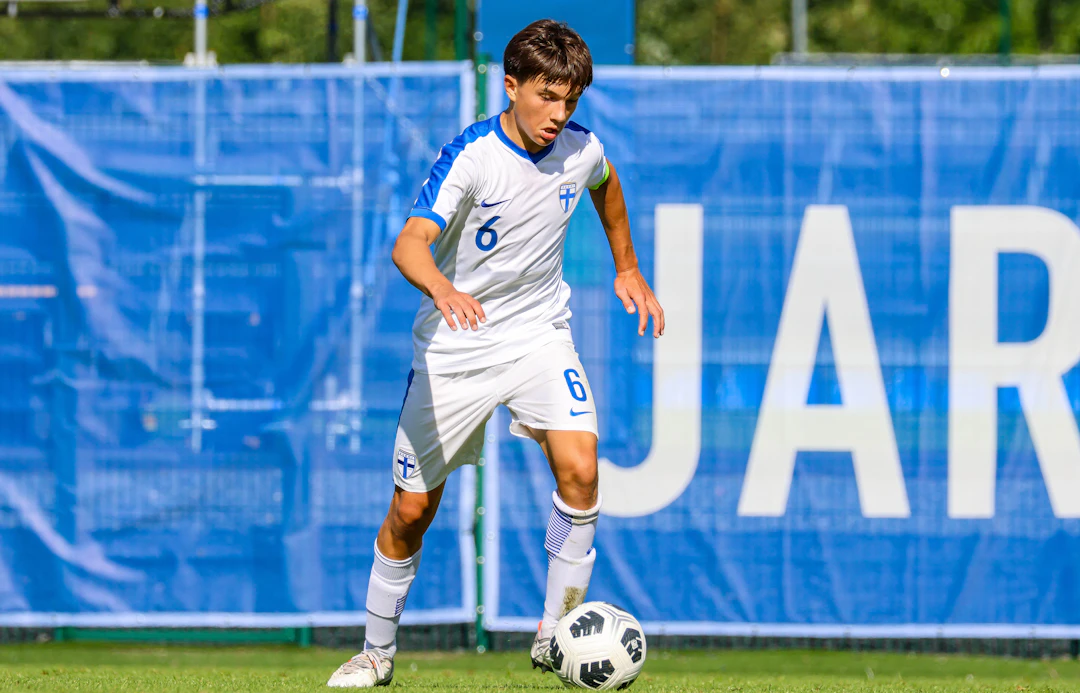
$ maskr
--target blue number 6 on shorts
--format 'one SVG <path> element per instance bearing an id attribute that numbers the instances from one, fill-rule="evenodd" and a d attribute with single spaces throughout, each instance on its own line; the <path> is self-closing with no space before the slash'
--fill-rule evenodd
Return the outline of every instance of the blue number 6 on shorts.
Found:
<path id="1" fill-rule="evenodd" d="M 579 373 L 574 369 L 567 369 L 564 373 L 564 377 L 570 390 L 571 394 L 574 399 L 582 402 L 587 401 L 587 395 L 583 385 L 580 381 L 575 379 L 580 378 Z"/>

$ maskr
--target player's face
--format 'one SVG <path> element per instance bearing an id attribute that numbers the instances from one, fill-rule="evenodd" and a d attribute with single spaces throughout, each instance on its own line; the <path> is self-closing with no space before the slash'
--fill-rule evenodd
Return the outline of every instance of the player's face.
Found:
<path id="1" fill-rule="evenodd" d="M 530 144 L 534 145 L 538 150 L 552 143 L 565 126 L 576 108 L 581 95 L 581 90 L 572 90 L 569 85 L 547 83 L 541 79 L 532 79 L 520 85 L 513 77 L 506 77 L 506 86 L 508 95 L 514 104 L 513 112 L 520 132 L 528 149 Z"/>

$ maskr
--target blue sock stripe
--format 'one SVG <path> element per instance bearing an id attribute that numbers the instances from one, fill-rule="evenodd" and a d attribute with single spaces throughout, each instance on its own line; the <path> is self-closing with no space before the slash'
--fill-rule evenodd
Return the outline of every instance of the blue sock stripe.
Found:
<path id="1" fill-rule="evenodd" d="M 569 518 L 560 514 L 553 512 L 549 520 L 547 528 L 549 535 L 553 534 L 564 537 L 570 533 L 573 525 Z"/>
<path id="2" fill-rule="evenodd" d="M 553 507 L 547 528 L 547 533 L 545 543 L 545 548 L 549 556 L 549 561 L 561 550 L 571 531 L 572 527 L 572 519 L 567 515 L 558 509 Z"/>

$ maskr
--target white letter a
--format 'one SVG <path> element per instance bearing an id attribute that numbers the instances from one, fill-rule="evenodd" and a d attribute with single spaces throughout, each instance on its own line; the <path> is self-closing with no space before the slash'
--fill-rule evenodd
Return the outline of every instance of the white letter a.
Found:
<path id="1" fill-rule="evenodd" d="M 908 517 L 910 510 L 883 382 L 847 209 L 842 206 L 808 206 L 796 251 L 738 509 L 740 516 L 782 516 L 786 509 L 797 451 L 851 451 L 862 514 L 867 517 Z M 827 318 L 842 405 L 806 405 L 823 321 Z"/>

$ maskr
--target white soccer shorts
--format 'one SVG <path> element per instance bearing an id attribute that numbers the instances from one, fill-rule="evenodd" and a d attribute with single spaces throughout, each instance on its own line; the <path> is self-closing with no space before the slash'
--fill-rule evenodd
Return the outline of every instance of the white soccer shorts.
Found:
<path id="1" fill-rule="evenodd" d="M 395 484 L 407 492 L 426 492 L 438 487 L 455 468 L 478 461 L 484 445 L 485 425 L 498 405 L 505 404 L 512 413 L 511 434 L 529 438 L 526 426 L 542 430 L 575 430 L 598 434 L 596 408 L 586 375 L 572 341 L 558 340 L 541 346 L 526 356 L 505 364 L 453 374 L 437 375 L 416 372 L 411 374 L 397 429 L 393 467 Z"/>

